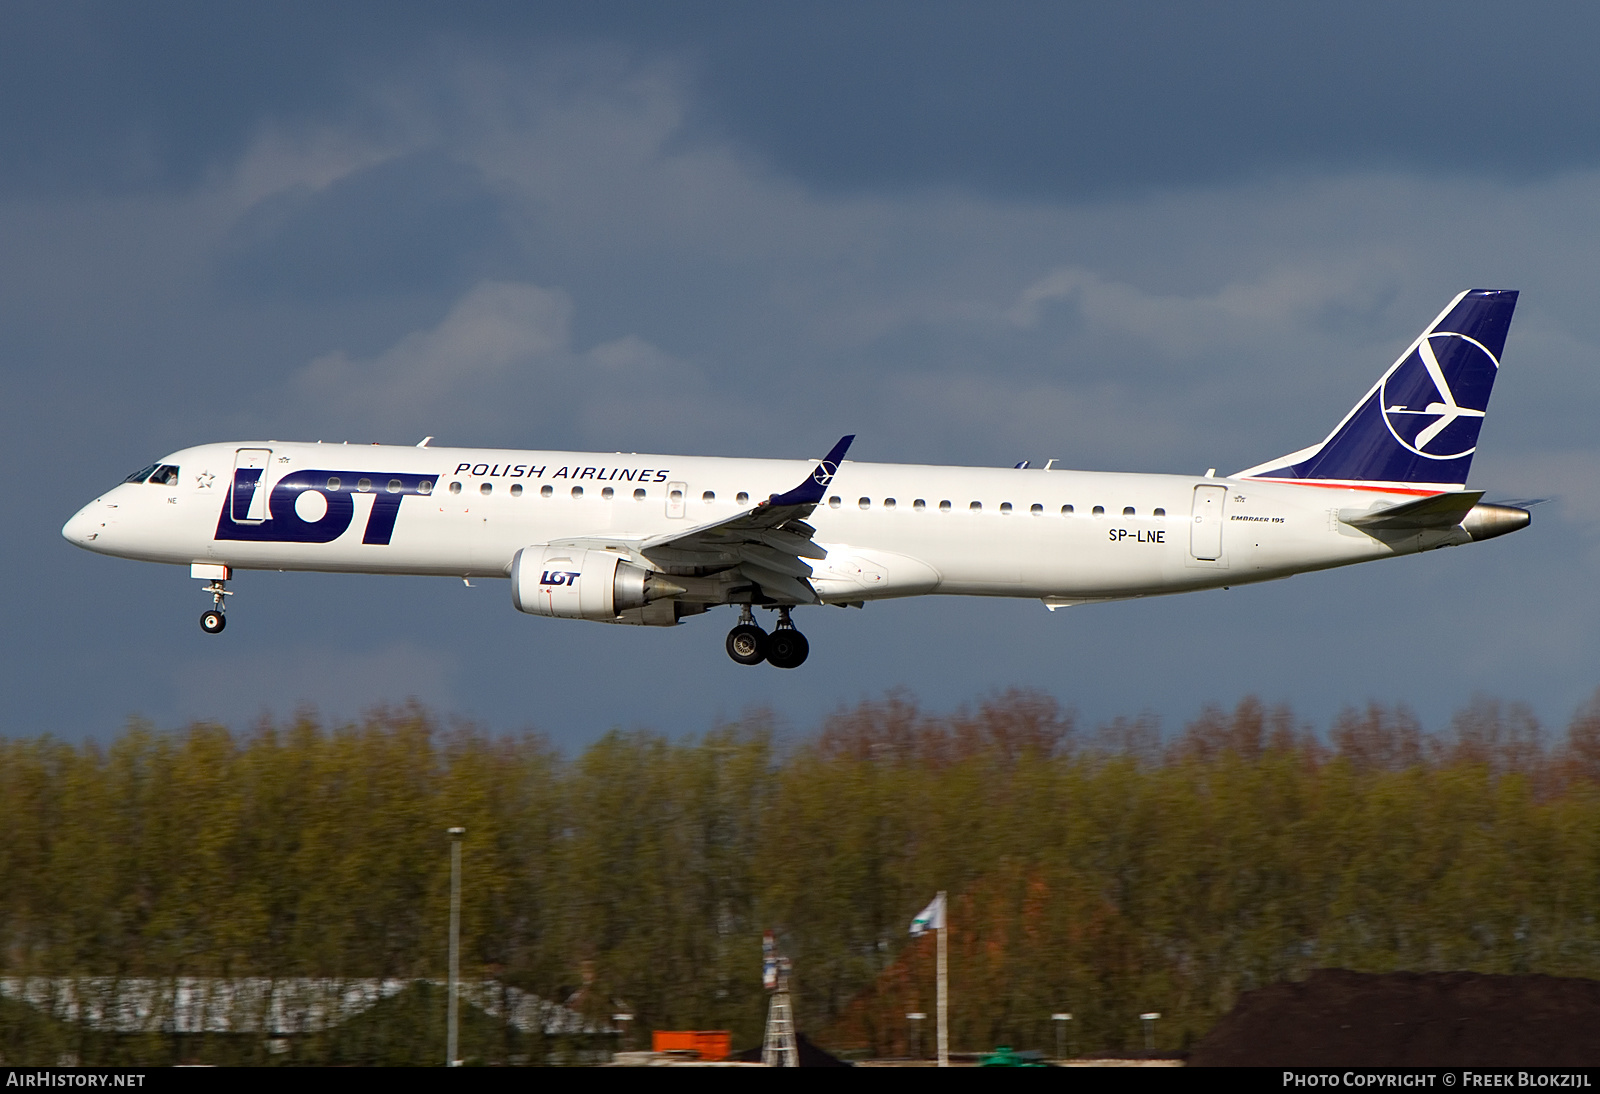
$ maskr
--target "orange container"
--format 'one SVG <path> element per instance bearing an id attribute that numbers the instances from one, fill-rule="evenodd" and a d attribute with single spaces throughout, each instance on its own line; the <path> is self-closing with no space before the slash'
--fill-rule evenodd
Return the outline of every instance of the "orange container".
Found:
<path id="1" fill-rule="evenodd" d="M 652 1031 L 652 1048 L 654 1052 L 687 1051 L 697 1052 L 702 1060 L 721 1061 L 727 1059 L 731 1051 L 731 1031 Z"/>

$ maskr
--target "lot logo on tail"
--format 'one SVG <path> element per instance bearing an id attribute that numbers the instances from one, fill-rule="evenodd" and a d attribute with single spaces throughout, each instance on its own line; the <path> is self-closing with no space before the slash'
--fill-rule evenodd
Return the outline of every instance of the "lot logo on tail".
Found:
<path id="1" fill-rule="evenodd" d="M 1396 441 L 1414 454 L 1433 459 L 1453 459 L 1473 453 L 1499 364 L 1491 353 L 1475 340 L 1455 333 L 1435 333 L 1423 339 L 1412 353 L 1384 379 L 1380 397 L 1385 422 Z"/>
<path id="2" fill-rule="evenodd" d="M 1457 296 L 1321 443 L 1239 472 L 1237 477 L 1391 488 L 1422 492 L 1464 488 L 1518 297 L 1513 290 L 1470 290 Z"/>

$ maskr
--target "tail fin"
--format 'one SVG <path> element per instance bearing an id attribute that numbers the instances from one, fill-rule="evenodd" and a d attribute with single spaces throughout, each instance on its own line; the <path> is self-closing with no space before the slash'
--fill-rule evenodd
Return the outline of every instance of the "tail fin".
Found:
<path id="1" fill-rule="evenodd" d="M 1382 486 L 1413 493 L 1464 489 L 1518 295 L 1514 290 L 1474 290 L 1461 293 L 1422 333 L 1324 441 L 1315 446 L 1239 472 L 1235 477 L 1354 486 Z"/>

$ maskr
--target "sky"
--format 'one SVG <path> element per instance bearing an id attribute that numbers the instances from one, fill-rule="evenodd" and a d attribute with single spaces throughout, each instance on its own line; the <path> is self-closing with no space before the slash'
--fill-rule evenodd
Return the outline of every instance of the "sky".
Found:
<path id="1" fill-rule="evenodd" d="M 499 733 L 534 728 L 575 749 L 615 727 L 691 735 L 760 708 L 802 733 L 835 709 L 903 688 L 931 711 L 951 711 L 1013 686 L 1047 691 L 1089 723 L 1153 712 L 1169 727 L 1253 693 L 1323 727 L 1346 705 L 1405 702 L 1435 729 L 1479 693 L 1526 704 L 1556 733 L 1600 683 L 1600 385 L 1591 320 L 1600 254 L 1600 9 L 1580 4 L 1341 4 L 793 3 L 55 3 L 0 5 L 0 450 L 6 457 L 0 735 L 111 739 L 134 716 L 168 729 L 207 719 L 241 728 L 310 707 L 331 721 L 408 699 Z M 813 653 L 795 672 L 736 667 L 721 650 L 730 609 L 665 630 L 529 618 L 514 611 L 504 581 L 241 573 L 224 636 L 200 632 L 204 596 L 185 570 L 88 555 L 59 537 L 65 519 L 129 472 L 193 443 L 268 438 L 808 458 L 852 432 L 859 460 L 1169 472 L 1235 471 L 1318 441 L 1457 291 L 1472 287 L 1522 290 L 1472 477 L 1492 498 L 1545 498 L 1529 530 L 1490 543 L 1229 590 L 1048 612 L 1036 601 L 927 598 L 798 613 Z"/>

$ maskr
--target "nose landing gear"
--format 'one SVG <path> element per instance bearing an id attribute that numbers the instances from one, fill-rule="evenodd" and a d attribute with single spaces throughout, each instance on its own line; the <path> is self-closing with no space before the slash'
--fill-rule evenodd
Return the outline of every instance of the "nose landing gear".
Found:
<path id="1" fill-rule="evenodd" d="M 208 634 L 218 634 L 226 627 L 225 604 L 224 597 L 233 593 L 226 588 L 224 579 L 213 580 L 203 591 L 213 594 L 214 607 L 202 614 L 200 621 L 201 628 Z"/>
<path id="2" fill-rule="evenodd" d="M 771 635 L 763 631 L 755 622 L 749 605 L 744 605 L 738 623 L 727 635 L 726 646 L 730 658 L 742 665 L 756 665 L 764 660 L 778 668 L 796 668 L 806 660 L 809 652 L 809 644 L 803 634 L 794 628 L 790 618 L 790 607 L 779 607 L 779 622 Z"/>

